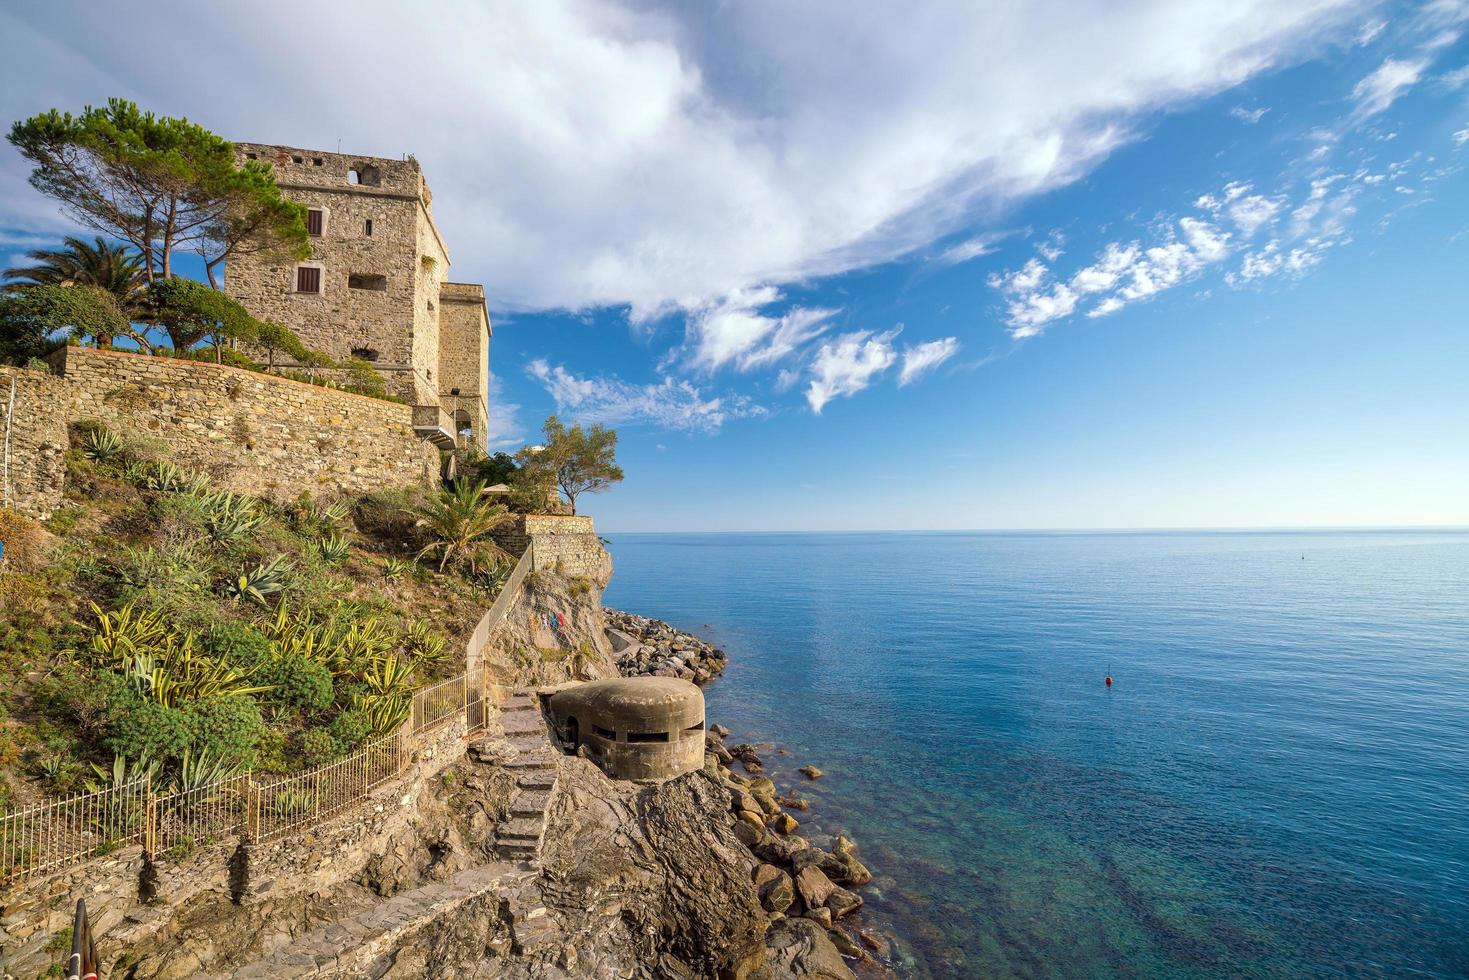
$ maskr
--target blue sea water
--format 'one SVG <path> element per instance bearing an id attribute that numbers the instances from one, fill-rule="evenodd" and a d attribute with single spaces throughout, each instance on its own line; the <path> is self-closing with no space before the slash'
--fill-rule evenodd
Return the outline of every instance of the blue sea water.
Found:
<path id="1" fill-rule="evenodd" d="M 610 534 L 615 573 L 604 602 L 691 628 L 728 649 L 731 668 L 706 690 L 710 720 L 731 726 L 737 738 L 789 748 L 789 758 L 766 752 L 778 779 L 812 799 L 801 834 L 849 833 L 878 879 L 867 890 L 866 920 L 899 936 L 900 974 L 913 977 L 1098 976 L 1469 976 L 1469 532 Z M 829 774 L 811 784 L 789 770 L 810 761 Z"/>

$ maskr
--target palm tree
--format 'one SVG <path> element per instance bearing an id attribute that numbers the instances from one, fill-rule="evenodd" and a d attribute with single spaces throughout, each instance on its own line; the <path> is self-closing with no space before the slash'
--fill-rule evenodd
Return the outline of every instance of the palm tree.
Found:
<path id="1" fill-rule="evenodd" d="M 482 481 L 471 484 L 466 481 L 456 481 L 451 488 L 441 491 L 438 497 L 418 510 L 418 525 L 428 530 L 434 540 L 417 553 L 416 558 L 438 551 L 442 555 L 437 569 L 441 574 L 451 560 L 468 560 L 471 576 L 475 573 L 477 560 L 487 554 L 496 562 L 508 561 L 511 556 L 489 539 L 493 531 L 515 519 L 515 515 L 501 504 L 491 502 L 485 494 L 486 484 Z"/>
<path id="2" fill-rule="evenodd" d="M 142 260 L 128 247 L 111 243 L 98 235 L 92 244 L 68 235 L 60 249 L 38 249 L 26 254 L 38 265 L 6 269 L 3 274 L 13 288 L 24 288 L 37 285 L 83 285 L 97 287 L 113 295 L 124 312 L 134 312 L 146 287 L 146 277 Z M 98 346 L 108 346 L 113 338 L 109 336 L 97 336 Z"/>

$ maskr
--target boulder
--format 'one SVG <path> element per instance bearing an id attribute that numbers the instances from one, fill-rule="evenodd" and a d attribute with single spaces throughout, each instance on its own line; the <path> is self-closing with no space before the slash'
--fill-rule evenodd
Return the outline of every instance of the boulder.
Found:
<path id="1" fill-rule="evenodd" d="M 715 724 L 708 729 L 710 733 L 720 738 L 728 737 L 731 733 L 731 730 L 724 726 L 719 724 Z"/>
<path id="2" fill-rule="evenodd" d="M 833 924 L 833 917 L 829 909 L 823 907 L 821 908 L 809 909 L 805 912 L 803 917 L 820 924 L 822 928 L 829 930 Z"/>
<path id="3" fill-rule="evenodd" d="M 795 880 L 796 891 L 808 909 L 817 909 L 825 906 L 836 887 L 816 865 L 807 865 L 797 872 Z"/>
<path id="4" fill-rule="evenodd" d="M 825 775 L 823 771 L 814 765 L 801 766 L 798 771 L 812 780 L 819 779 Z"/>
<path id="5" fill-rule="evenodd" d="M 769 826 L 778 833 L 784 835 L 792 834 L 799 827 L 799 823 L 792 817 L 788 813 L 780 812 L 770 821 Z"/>
<path id="6" fill-rule="evenodd" d="M 824 905 L 830 909 L 834 917 L 841 918 L 851 914 L 863 906 L 863 899 L 855 893 L 839 886 L 834 886 Z"/>
<path id="7" fill-rule="evenodd" d="M 766 935 L 767 964 L 770 971 L 771 980 L 854 980 L 854 974 L 847 966 L 826 932 L 815 923 L 805 919 L 786 919 L 772 925 Z"/>
<path id="8" fill-rule="evenodd" d="M 793 882 L 789 875 L 777 869 L 777 874 L 762 886 L 757 886 L 762 908 L 773 914 L 785 914 L 794 903 L 796 897 Z"/>
<path id="9" fill-rule="evenodd" d="M 860 961 L 865 961 L 868 957 L 866 951 L 843 929 L 838 926 L 829 930 L 828 935 L 834 946 L 844 958 Z"/>

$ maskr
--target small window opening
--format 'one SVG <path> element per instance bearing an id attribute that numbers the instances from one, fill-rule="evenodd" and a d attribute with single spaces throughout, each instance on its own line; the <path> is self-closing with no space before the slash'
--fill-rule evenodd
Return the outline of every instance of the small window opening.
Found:
<path id="1" fill-rule="evenodd" d="M 318 209 L 308 209 L 306 224 L 309 235 L 316 237 L 322 235 L 324 223 L 324 215 L 322 210 Z"/>
<path id="2" fill-rule="evenodd" d="M 373 234 L 373 219 L 366 219 L 364 225 L 364 235 L 370 238 Z"/>
<path id="3" fill-rule="evenodd" d="M 292 162 L 296 164 L 302 164 L 304 161 L 301 156 L 292 156 Z"/>
<path id="4" fill-rule="evenodd" d="M 313 159 L 313 165 L 317 167 L 323 166 L 323 158 L 317 157 Z"/>
<path id="5" fill-rule="evenodd" d="M 386 291 L 387 287 L 386 275 L 351 273 L 348 277 L 348 286 L 352 289 L 375 291 Z"/>
<path id="6" fill-rule="evenodd" d="M 252 160 L 258 160 L 258 154 L 252 152 L 246 154 L 247 159 Z"/>
<path id="7" fill-rule="evenodd" d="M 601 727 L 594 724 L 592 728 L 594 734 L 602 738 L 612 741 L 616 740 L 615 732 Z"/>
<path id="8" fill-rule="evenodd" d="M 379 357 L 379 353 L 374 349 L 367 347 L 355 347 L 351 349 L 351 357 L 370 362 L 376 362 Z"/>
<path id="9" fill-rule="evenodd" d="M 702 720 L 697 723 L 689 727 L 686 731 L 698 731 L 703 730 L 705 726 L 705 722 Z"/>
<path id="10" fill-rule="evenodd" d="M 666 743 L 670 741 L 669 732 L 635 732 L 629 731 L 627 734 L 627 742 L 634 742 L 649 743 L 662 742 Z"/>
<path id="11" fill-rule="evenodd" d="M 357 163 L 350 167 L 348 173 L 348 184 L 376 187 L 380 182 L 379 170 L 371 164 Z"/>
<path id="12" fill-rule="evenodd" d="M 298 293 L 321 293 L 321 269 L 317 267 L 302 266 L 297 268 L 296 287 Z"/>

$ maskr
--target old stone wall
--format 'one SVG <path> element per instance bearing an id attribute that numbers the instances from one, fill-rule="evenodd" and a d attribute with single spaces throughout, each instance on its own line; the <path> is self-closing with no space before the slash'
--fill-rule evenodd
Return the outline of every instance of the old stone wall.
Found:
<path id="1" fill-rule="evenodd" d="M 41 976 L 60 956 L 45 948 L 48 940 L 70 927 L 77 899 L 85 899 L 103 964 L 115 964 L 131 949 L 172 927 L 179 911 L 205 895 L 232 895 L 231 860 L 240 839 L 230 836 L 174 860 L 157 861 L 156 898 L 146 903 L 139 900 L 139 883 L 144 864 L 140 847 L 133 846 L 81 864 L 48 878 L 27 878 L 0 894 L 0 974 L 20 977 Z M 404 775 L 383 785 L 343 815 L 251 847 L 242 904 L 281 899 L 301 893 L 324 892 L 355 876 L 386 840 L 416 819 L 418 801 L 439 774 L 462 758 L 468 730 L 461 716 L 414 737 L 414 762 Z M 180 970 L 168 975 L 190 976 L 194 970 Z"/>
<path id="2" fill-rule="evenodd" d="M 360 493 L 390 485 L 431 485 L 438 475 L 438 453 L 412 433 L 411 407 L 222 365 L 68 346 L 49 359 L 62 376 L 55 380 L 53 414 L 68 421 L 97 420 L 126 438 L 157 440 L 175 463 L 210 474 L 217 486 L 275 499 L 337 491 Z"/>
<path id="3" fill-rule="evenodd" d="M 529 544 L 534 543 L 533 571 L 555 572 L 567 577 L 583 576 L 591 578 L 603 585 L 611 578 L 611 560 L 596 534 L 592 518 L 584 515 L 522 515 L 513 523 L 495 534 L 495 541 L 512 554 L 521 553 Z"/>
<path id="4" fill-rule="evenodd" d="M 341 360 L 355 352 L 381 366 L 394 393 L 418 404 L 438 403 L 438 283 L 447 273 L 449 258 L 432 217 L 427 186 L 418 163 L 257 144 L 236 144 L 237 155 L 269 161 L 286 196 L 323 214 L 321 234 L 311 238 L 312 256 L 302 263 L 267 252 L 238 256 L 226 267 L 225 291 L 257 316 L 290 326 L 306 344 Z M 321 293 L 296 292 L 296 269 L 299 264 L 321 268 Z M 364 180 L 370 175 L 376 183 L 351 183 L 348 175 L 354 171 Z"/>
<path id="5" fill-rule="evenodd" d="M 472 444 L 482 450 L 486 445 L 490 330 L 482 286 L 470 284 L 444 283 L 440 286 L 439 353 L 440 388 L 446 395 L 446 407 L 466 413 L 473 435 Z M 453 389 L 461 391 L 458 397 L 452 395 Z"/>
<path id="6" fill-rule="evenodd" d="M 65 415 L 64 381 L 44 372 L 0 366 L 0 462 L 0 503 L 37 520 L 48 518 L 61 501 L 66 469 L 64 455 L 68 447 L 67 422 Z"/>

